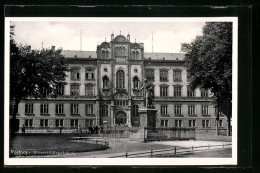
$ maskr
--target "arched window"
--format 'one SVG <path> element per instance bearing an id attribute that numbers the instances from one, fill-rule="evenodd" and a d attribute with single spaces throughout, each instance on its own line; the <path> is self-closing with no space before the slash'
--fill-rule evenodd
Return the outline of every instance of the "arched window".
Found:
<path id="1" fill-rule="evenodd" d="M 109 60 L 109 51 L 106 51 L 106 56 L 105 54 L 107 60 L 108 58 Z"/>
<path id="2" fill-rule="evenodd" d="M 132 52 L 132 58 L 134 61 L 135 57 L 135 52 Z"/>
<path id="3" fill-rule="evenodd" d="M 139 52 L 136 52 L 136 59 L 139 59 Z"/>
<path id="4" fill-rule="evenodd" d="M 139 87 L 139 82 L 138 77 L 135 76 L 133 79 L 133 86 L 134 84 L 133 88 L 135 89 L 138 89 Z"/>
<path id="5" fill-rule="evenodd" d="M 139 109 L 138 105 L 134 105 L 132 109 L 132 115 L 135 116 L 139 116 L 139 112 L 138 111 Z"/>
<path id="6" fill-rule="evenodd" d="M 108 116 L 108 105 L 102 105 L 101 110 L 101 115 L 104 116 Z"/>
<path id="7" fill-rule="evenodd" d="M 103 89 L 107 89 L 108 87 L 108 82 L 109 80 L 107 76 L 104 76 L 103 79 Z"/>
<path id="8" fill-rule="evenodd" d="M 125 74 L 123 70 L 118 70 L 118 72 L 116 74 L 116 88 L 125 88 Z"/>
<path id="9" fill-rule="evenodd" d="M 105 51 L 103 49 L 102 54 L 102 59 L 105 59 Z"/>

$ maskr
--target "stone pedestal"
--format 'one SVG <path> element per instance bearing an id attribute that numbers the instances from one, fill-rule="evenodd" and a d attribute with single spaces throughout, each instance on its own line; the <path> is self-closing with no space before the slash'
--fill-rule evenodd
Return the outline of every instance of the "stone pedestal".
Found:
<path id="1" fill-rule="evenodd" d="M 140 110 L 139 108 L 140 122 L 140 127 L 141 129 L 146 128 L 156 128 L 156 114 L 157 110 L 153 108 L 141 108 Z"/>

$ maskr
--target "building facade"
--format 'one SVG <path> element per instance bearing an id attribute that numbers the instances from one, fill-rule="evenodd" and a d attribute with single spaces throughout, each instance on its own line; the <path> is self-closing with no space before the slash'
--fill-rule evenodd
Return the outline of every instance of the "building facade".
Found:
<path id="1" fill-rule="evenodd" d="M 110 42 L 103 42 L 97 46 L 96 52 L 92 51 L 63 51 L 68 63 L 70 70 L 67 74 L 66 83 L 68 84 L 63 87 L 59 88 L 59 97 L 55 98 L 22 100 L 20 103 L 17 116 L 20 120 L 20 127 L 25 126 L 35 131 L 43 131 L 49 129 L 65 129 L 86 128 L 97 125 L 112 126 L 117 125 L 131 127 L 140 127 L 139 109 L 144 107 L 144 91 L 139 91 L 143 84 L 144 78 L 148 78 L 154 85 L 154 105 L 157 110 L 156 121 L 157 127 L 195 127 L 199 133 L 206 133 L 210 132 L 215 133 L 216 125 L 216 115 L 211 92 L 207 90 L 199 89 L 192 90 L 189 86 L 189 80 L 188 75 L 184 66 L 184 54 L 176 53 L 148 53 L 144 52 L 144 43 L 131 42 L 129 33 L 126 37 L 120 34 L 115 37 L 112 33 Z M 226 118 L 220 117 L 218 125 L 220 129 L 226 129 L 227 125 Z"/>

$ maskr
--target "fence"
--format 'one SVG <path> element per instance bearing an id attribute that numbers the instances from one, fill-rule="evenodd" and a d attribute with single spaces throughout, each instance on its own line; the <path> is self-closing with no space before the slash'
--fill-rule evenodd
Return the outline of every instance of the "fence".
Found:
<path id="1" fill-rule="evenodd" d="M 175 127 L 173 128 L 144 128 L 144 141 L 149 141 L 166 140 L 187 140 L 194 139 L 196 138 L 195 129 L 196 128 L 181 128 Z"/>
<path id="2" fill-rule="evenodd" d="M 114 138 L 129 138 L 133 133 L 137 133 L 140 128 L 135 128 L 131 127 L 133 128 L 127 127 L 111 127 L 109 128 L 104 128 L 103 133 L 103 137 Z"/>
<path id="3" fill-rule="evenodd" d="M 167 156 L 176 157 L 187 154 L 190 154 L 195 152 L 199 152 L 213 150 L 228 148 L 229 148 L 233 145 L 231 144 L 224 144 L 224 143 L 221 145 L 213 145 L 190 147 L 175 147 L 170 149 L 154 150 L 138 152 L 128 153 L 129 152 L 124 153 L 126 154 L 114 156 L 108 158 L 120 158 L 124 157 L 127 158 L 146 157 L 163 157 Z"/>

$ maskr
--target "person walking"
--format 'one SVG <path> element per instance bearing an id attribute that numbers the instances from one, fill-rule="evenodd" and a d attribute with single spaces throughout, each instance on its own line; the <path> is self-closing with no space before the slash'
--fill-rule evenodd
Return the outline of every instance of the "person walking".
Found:
<path id="1" fill-rule="evenodd" d="M 25 134 L 25 125 L 24 124 L 22 128 L 21 131 L 22 129 L 22 134 Z"/>

